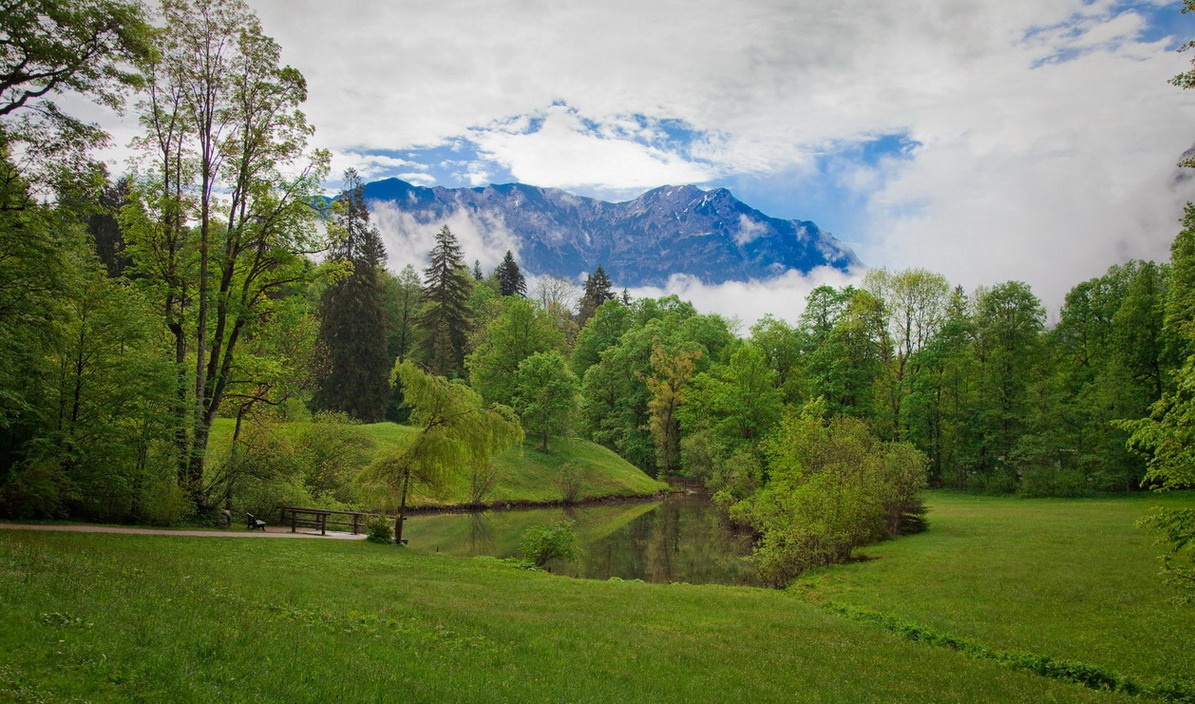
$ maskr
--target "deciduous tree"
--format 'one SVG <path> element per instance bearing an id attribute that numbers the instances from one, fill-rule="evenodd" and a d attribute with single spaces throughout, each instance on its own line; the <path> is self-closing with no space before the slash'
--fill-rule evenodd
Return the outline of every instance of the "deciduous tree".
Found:
<path id="1" fill-rule="evenodd" d="M 406 401 L 411 408 L 410 423 L 417 431 L 402 436 L 398 444 L 376 461 L 367 471 L 367 478 L 382 483 L 399 496 L 399 508 L 395 528 L 396 541 L 402 545 L 402 530 L 408 493 L 413 482 L 428 487 L 440 486 L 447 477 L 487 463 L 493 455 L 522 441 L 523 433 L 512 411 L 506 407 L 487 408 L 478 394 L 464 385 L 425 372 L 408 360 L 396 364 L 393 374 L 404 390 Z"/>
<path id="2" fill-rule="evenodd" d="M 139 213 L 129 217 L 131 249 L 138 271 L 157 294 L 173 337 L 179 378 L 179 480 L 198 504 L 203 501 L 201 486 L 210 427 L 225 399 L 239 344 L 269 317 L 270 296 L 286 285 L 311 275 L 303 254 L 320 249 L 312 203 L 326 168 L 327 154 L 308 154 L 305 146 L 311 130 L 298 106 L 306 99 L 306 84 L 298 70 L 280 64 L 280 46 L 264 34 L 256 17 L 241 0 L 163 0 L 164 27 L 156 36 L 156 50 L 143 66 L 148 94 L 141 110 L 147 163 L 136 192 Z"/>
<path id="3" fill-rule="evenodd" d="M 562 355 L 555 350 L 533 354 L 519 364 L 515 377 L 516 385 L 514 405 L 520 416 L 524 430 L 541 438 L 540 451 L 549 452 L 549 436 L 565 434 L 572 428 L 577 412 L 579 382 L 569 369 Z"/>

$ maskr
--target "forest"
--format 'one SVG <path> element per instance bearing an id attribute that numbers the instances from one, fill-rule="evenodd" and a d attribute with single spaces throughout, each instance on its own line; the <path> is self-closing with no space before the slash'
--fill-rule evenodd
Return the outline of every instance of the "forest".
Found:
<path id="1" fill-rule="evenodd" d="M 559 277 L 525 275 L 512 251 L 489 273 L 441 226 L 426 269 L 391 271 L 356 172 L 345 172 L 341 192 L 326 196 L 330 155 L 309 147 L 313 132 L 300 108 L 308 95 L 302 74 L 280 63 L 280 48 L 243 3 L 164 0 L 157 27 L 134 5 L 113 1 L 19 3 L 6 21 L 24 59 L 6 53 L 0 99 L 0 514 L 11 518 L 66 517 L 92 521 L 166 524 L 207 519 L 220 509 L 265 511 L 283 503 L 373 510 L 393 495 L 396 472 L 410 482 L 412 445 L 365 466 L 353 463 L 362 423 L 420 423 L 447 397 L 485 423 L 444 441 L 465 444 L 424 458 L 414 480 L 435 484 L 435 472 L 482 470 L 495 451 L 522 441 L 547 451 L 551 437 L 576 436 L 606 446 L 651 476 L 700 478 L 732 519 L 757 531 L 759 567 L 780 585 L 808 567 L 842 560 L 857 545 L 924 527 L 919 491 L 928 485 L 1041 498 L 1188 486 L 1195 481 L 1189 440 L 1195 368 L 1195 210 L 1189 206 L 1167 262 L 1129 261 L 1073 286 L 1054 322 L 1028 285 L 1010 281 L 967 291 L 932 271 L 872 269 L 855 286 L 815 288 L 804 301 L 787 301 L 748 329 L 674 297 L 634 299 L 598 267 L 581 286 Z M 116 179 L 90 153 L 109 137 L 59 108 L 50 98 L 69 90 L 138 115 L 136 167 Z M 1191 535 L 1189 511 L 1155 517 L 1180 546 Z M 213 452 L 213 427 L 231 422 L 230 452 Z M 299 440 L 283 432 L 286 423 L 311 423 Z"/>

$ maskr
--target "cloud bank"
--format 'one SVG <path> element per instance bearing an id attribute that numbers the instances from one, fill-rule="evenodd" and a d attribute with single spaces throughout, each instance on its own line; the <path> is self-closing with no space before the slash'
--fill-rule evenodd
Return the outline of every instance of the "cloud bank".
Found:
<path id="1" fill-rule="evenodd" d="M 867 0 L 745 0 L 732 4 L 711 0 L 615 0 L 599 3 L 474 2 L 401 3 L 355 0 L 348 6 L 311 0 L 249 0 L 283 48 L 283 59 L 305 73 L 311 95 L 307 108 L 319 145 L 333 150 L 336 166 L 353 165 L 369 179 L 395 175 L 423 185 L 483 185 L 493 180 L 515 180 L 623 199 L 667 182 L 732 187 L 737 197 L 773 216 L 814 220 L 843 239 L 870 265 L 931 267 L 968 288 L 1012 279 L 1025 280 L 1053 307 L 1072 285 L 1128 258 L 1165 258 L 1184 201 L 1195 196 L 1195 180 L 1176 178 L 1173 164 L 1195 140 L 1195 96 L 1167 85 L 1167 79 L 1190 65 L 1172 49 L 1195 32 L 1195 18 L 1179 16 L 1173 3 L 1108 0 L 948 0 L 914 4 Z M 766 288 L 759 292 L 761 305 L 786 305 Z M 890 135 L 900 135 L 900 149 L 882 146 Z M 118 126 L 117 142 L 134 131 Z"/>

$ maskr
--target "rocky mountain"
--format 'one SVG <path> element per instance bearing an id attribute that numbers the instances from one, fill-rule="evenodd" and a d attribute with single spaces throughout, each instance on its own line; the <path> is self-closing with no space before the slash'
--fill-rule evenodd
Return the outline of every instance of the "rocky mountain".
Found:
<path id="1" fill-rule="evenodd" d="M 405 222 L 435 231 L 443 222 L 464 215 L 482 228 L 503 229 L 515 238 L 517 258 L 522 269 L 534 274 L 557 274 L 573 279 L 602 265 L 617 286 L 663 285 L 672 274 L 689 274 L 707 283 L 775 277 L 791 269 L 806 272 L 821 265 L 846 270 L 859 264 L 853 252 L 812 222 L 772 218 L 744 204 L 723 188 L 706 190 L 693 186 L 662 186 L 627 202 L 610 202 L 574 195 L 561 190 L 514 183 L 474 188 L 421 187 L 393 178 L 366 184 L 365 197 L 375 210 L 388 203 L 404 215 Z"/>

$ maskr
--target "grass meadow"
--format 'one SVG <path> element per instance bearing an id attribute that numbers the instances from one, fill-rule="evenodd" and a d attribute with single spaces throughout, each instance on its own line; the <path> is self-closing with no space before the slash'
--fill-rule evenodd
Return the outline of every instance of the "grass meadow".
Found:
<path id="1" fill-rule="evenodd" d="M 1022 650 L 1096 663 L 1136 677 L 1191 675 L 1190 608 L 1175 606 L 1156 576 L 1155 547 L 1132 523 L 1153 502 L 1131 499 L 1045 501 L 935 494 L 931 496 L 931 531 L 871 548 L 876 559 L 821 571 L 786 592 L 744 587 L 580 580 L 520 570 L 488 558 L 460 558 L 360 541 L 251 539 L 0 531 L 0 701 L 257 702 L 367 701 L 372 702 L 1118 702 L 1132 698 L 1038 676 L 921 643 L 836 615 L 818 604 L 833 600 L 896 615 L 995 647 Z"/>
<path id="2" fill-rule="evenodd" d="M 896 616 L 998 649 L 1023 651 L 1089 663 L 1141 678 L 1179 678 L 1195 685 L 1195 607 L 1176 605 L 1173 591 L 1160 579 L 1154 536 L 1133 524 L 1155 505 L 1195 506 L 1195 492 L 1082 499 L 1025 499 L 930 492 L 930 531 L 869 547 L 862 552 L 875 559 L 837 566 L 799 580 L 792 589 L 806 593 L 814 600 L 832 601 Z"/>

